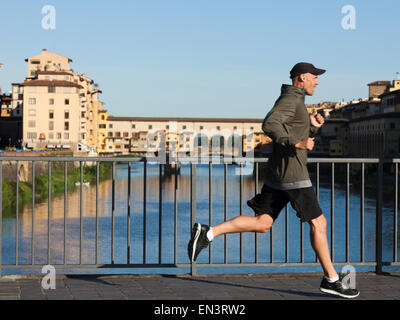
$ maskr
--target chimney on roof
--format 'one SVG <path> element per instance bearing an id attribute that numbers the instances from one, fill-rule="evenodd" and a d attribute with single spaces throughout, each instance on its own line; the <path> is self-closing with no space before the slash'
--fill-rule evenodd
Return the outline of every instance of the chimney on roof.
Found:
<path id="1" fill-rule="evenodd" d="M 42 49 L 42 53 L 47 52 L 47 49 Z"/>
<path id="2" fill-rule="evenodd" d="M 389 90 L 391 83 L 390 81 L 376 81 L 368 84 L 369 88 L 369 98 L 378 97 L 385 92 Z"/>

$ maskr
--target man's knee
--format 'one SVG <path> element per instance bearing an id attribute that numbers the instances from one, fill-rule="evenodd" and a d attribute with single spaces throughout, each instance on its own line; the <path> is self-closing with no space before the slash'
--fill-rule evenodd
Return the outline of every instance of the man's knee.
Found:
<path id="1" fill-rule="evenodd" d="M 310 221 L 310 226 L 311 226 L 313 230 L 326 233 L 327 227 L 327 221 L 323 214 L 320 215 L 320 216 Z"/>
<path id="2" fill-rule="evenodd" d="M 273 220 L 271 216 L 267 214 L 262 214 L 257 216 L 257 232 L 261 233 L 265 233 L 269 231 L 272 226 L 274 221 Z"/>

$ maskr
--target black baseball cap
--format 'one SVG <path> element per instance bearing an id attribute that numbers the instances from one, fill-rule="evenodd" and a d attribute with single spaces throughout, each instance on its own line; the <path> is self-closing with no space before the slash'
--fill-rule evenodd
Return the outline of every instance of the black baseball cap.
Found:
<path id="1" fill-rule="evenodd" d="M 295 65 L 290 72 L 290 78 L 292 79 L 301 74 L 310 73 L 316 75 L 320 75 L 326 72 L 326 70 L 322 69 L 316 68 L 313 64 L 304 62 L 300 62 Z"/>

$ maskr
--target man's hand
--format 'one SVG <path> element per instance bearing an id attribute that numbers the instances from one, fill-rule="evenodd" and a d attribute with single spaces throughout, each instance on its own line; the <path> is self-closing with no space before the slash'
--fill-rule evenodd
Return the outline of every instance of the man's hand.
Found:
<path id="1" fill-rule="evenodd" d="M 323 125 L 325 121 L 321 114 L 320 114 L 315 111 L 310 115 L 310 123 L 315 127 L 319 128 Z"/>
<path id="2" fill-rule="evenodd" d="M 304 138 L 298 142 L 295 146 L 296 148 L 301 149 L 308 149 L 310 152 L 314 147 L 314 138 Z"/>

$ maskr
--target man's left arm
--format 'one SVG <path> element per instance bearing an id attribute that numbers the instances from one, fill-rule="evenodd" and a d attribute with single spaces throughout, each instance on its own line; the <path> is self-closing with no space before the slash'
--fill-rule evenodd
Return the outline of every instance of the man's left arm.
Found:
<path id="1" fill-rule="evenodd" d="M 321 126 L 323 125 L 325 121 L 322 115 L 321 115 L 316 112 L 312 112 L 314 113 L 310 115 L 310 137 L 314 137 Z"/>

